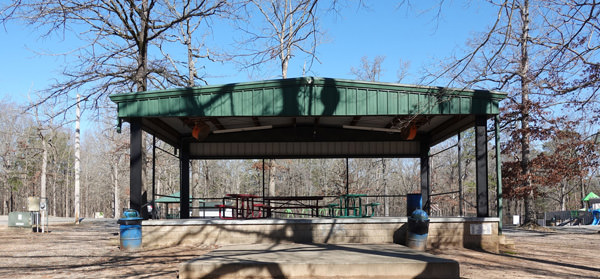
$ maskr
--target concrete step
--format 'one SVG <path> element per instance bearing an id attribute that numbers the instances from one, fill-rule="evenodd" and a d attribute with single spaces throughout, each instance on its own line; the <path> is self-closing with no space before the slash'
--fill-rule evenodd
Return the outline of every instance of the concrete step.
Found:
<path id="1" fill-rule="evenodd" d="M 499 235 L 499 249 L 502 251 L 514 251 L 515 249 L 515 243 L 513 239 L 508 238 L 504 235 Z"/>
<path id="2" fill-rule="evenodd" d="M 179 274 L 181 279 L 194 278 L 293 278 L 459 278 L 459 264 L 455 261 L 434 256 L 430 254 L 413 250 L 401 245 L 391 244 L 346 244 L 342 245 L 298 244 L 253 244 L 225 246 L 206 254 L 199 258 L 187 262 L 180 265 Z"/>

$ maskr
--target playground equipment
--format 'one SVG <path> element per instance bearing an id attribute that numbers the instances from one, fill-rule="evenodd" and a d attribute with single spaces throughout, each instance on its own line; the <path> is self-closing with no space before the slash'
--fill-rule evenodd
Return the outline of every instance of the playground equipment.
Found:
<path id="1" fill-rule="evenodd" d="M 588 207 L 590 212 L 592 213 L 593 219 L 591 225 L 600 225 L 600 197 L 591 191 L 587 196 L 583 199 L 582 200 L 588 203 Z"/>
<path id="2" fill-rule="evenodd" d="M 544 220 L 543 224 L 547 226 L 563 226 L 568 225 L 572 226 L 583 225 L 591 225 L 593 217 L 591 211 L 583 209 L 578 210 L 563 211 L 545 212 L 544 215 Z"/>

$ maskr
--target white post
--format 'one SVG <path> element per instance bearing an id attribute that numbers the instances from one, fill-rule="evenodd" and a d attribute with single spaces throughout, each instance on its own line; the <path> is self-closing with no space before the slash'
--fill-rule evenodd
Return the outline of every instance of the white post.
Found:
<path id="1" fill-rule="evenodd" d="M 75 223 L 79 225 L 80 215 L 80 170 L 81 172 L 80 165 L 80 118 L 81 114 L 80 109 L 80 96 L 81 95 L 77 94 L 76 117 L 75 145 L 75 195 L 74 199 Z"/>

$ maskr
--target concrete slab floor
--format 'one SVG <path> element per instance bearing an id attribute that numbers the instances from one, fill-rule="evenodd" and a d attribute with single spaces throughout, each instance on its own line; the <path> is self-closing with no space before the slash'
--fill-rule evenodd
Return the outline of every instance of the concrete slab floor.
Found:
<path id="1" fill-rule="evenodd" d="M 225 246 L 180 265 L 180 278 L 324 278 L 459 278 L 459 266 L 458 262 L 411 249 L 397 244 L 345 244 L 341 245 L 315 244 L 251 244 Z"/>

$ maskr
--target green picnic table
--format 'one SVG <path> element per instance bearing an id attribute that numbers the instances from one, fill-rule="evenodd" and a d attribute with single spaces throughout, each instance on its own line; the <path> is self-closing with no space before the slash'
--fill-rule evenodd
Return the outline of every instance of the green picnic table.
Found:
<path id="1" fill-rule="evenodd" d="M 340 203 L 342 215 L 338 217 L 363 217 L 362 206 L 362 198 L 368 196 L 365 194 L 345 194 L 340 196 Z"/>

